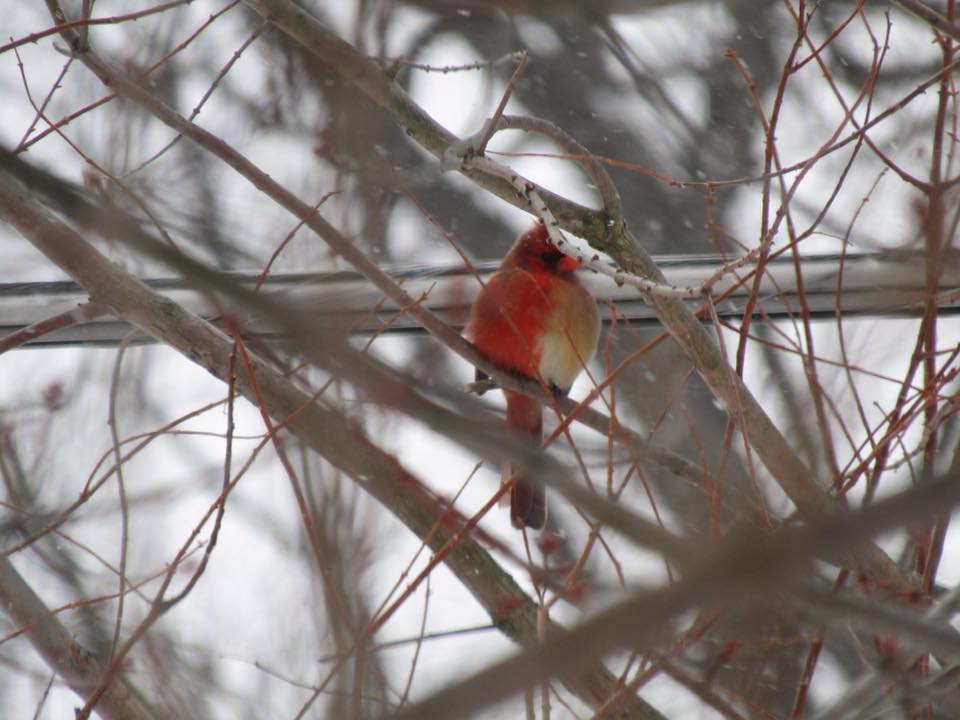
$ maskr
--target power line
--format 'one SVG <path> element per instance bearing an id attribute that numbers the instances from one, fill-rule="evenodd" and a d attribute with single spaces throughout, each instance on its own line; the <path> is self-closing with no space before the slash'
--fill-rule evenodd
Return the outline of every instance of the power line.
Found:
<path id="1" fill-rule="evenodd" d="M 925 300 L 926 259 L 920 252 L 883 252 L 841 256 L 829 255 L 805 257 L 801 265 L 805 301 L 812 317 L 819 319 L 841 316 L 919 316 Z M 420 333 L 424 330 L 408 315 L 397 316 L 398 308 L 355 271 L 325 273 L 299 273 L 274 275 L 264 283 L 262 291 L 296 309 L 314 314 L 318 324 L 355 328 L 355 332 Z M 454 326 L 462 325 L 479 281 L 461 266 L 392 267 L 389 272 L 414 298 L 423 298 L 423 304 Z M 87 300 L 85 292 L 71 281 L 0 283 L 0 337 L 55 315 L 69 311 Z M 800 312 L 797 276 L 791 259 L 775 259 L 766 266 L 754 312 L 777 320 Z M 29 345 L 116 344 L 129 335 L 131 327 L 111 317 L 99 317 L 83 324 L 64 328 L 33 340 Z M 586 274 L 582 279 L 602 304 L 614 302 L 618 316 L 635 324 L 656 325 L 656 317 L 635 289 L 616 286 L 606 278 Z M 673 286 L 698 286 L 724 262 L 716 255 L 686 255 L 655 258 Z M 183 278 L 145 280 L 153 288 L 199 315 L 216 322 L 218 315 L 207 296 Z M 941 314 L 960 313 L 960 263 L 950 262 L 943 267 L 937 298 Z M 727 318 L 741 318 L 753 288 L 752 277 L 716 304 L 719 316 Z M 270 337 L 276 331 L 253 316 L 241 321 L 249 332 Z M 754 271 L 749 266 L 717 283 L 720 292 Z M 252 287 L 257 277 L 253 274 L 235 273 L 236 282 Z M 481 279 L 496 270 L 496 263 L 478 263 Z"/>

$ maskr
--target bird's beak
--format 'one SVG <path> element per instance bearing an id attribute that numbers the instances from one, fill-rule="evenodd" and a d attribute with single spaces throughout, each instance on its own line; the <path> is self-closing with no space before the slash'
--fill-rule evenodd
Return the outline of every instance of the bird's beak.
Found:
<path id="1" fill-rule="evenodd" d="M 574 258 L 564 254 L 557 263 L 557 267 L 560 272 L 573 272 L 581 266 L 580 262 Z"/>

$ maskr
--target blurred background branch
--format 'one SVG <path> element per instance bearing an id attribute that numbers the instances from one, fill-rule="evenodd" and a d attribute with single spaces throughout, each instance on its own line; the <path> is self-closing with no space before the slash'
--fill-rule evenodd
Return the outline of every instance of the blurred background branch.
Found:
<path id="1" fill-rule="evenodd" d="M 960 697 L 948 631 L 932 638 L 930 622 L 951 623 L 960 573 L 948 491 L 958 466 L 957 190 L 954 3 L 876 2 L 446 2 L 197 2 L 130 5 L 109 0 L 63 2 L 64 27 L 42 8 L 8 1 L 9 30 L 0 49 L 0 178 L 37 204 L 37 222 L 69 225 L 73 253 L 85 242 L 110 259 L 96 285 L 111 303 L 91 303 L 58 267 L 5 225 L 0 320 L 8 338 L 0 360 L 0 537 L 22 580 L 51 608 L 69 640 L 107 666 L 113 625 L 135 639 L 164 576 L 185 582 L 210 558 L 187 597 L 137 640 L 115 676 L 159 717 L 382 717 L 498 666 L 517 640 L 527 647 L 522 689 L 492 706 L 462 698 L 464 713 L 489 717 L 955 717 Z M 540 457 L 511 446 L 495 428 L 503 414 L 498 393 L 463 397 L 476 355 L 455 334 L 480 283 L 530 218 L 511 184 L 471 168 L 465 138 L 476 138 L 510 85 L 508 116 L 539 118 L 561 134 L 504 129 L 491 137 L 486 156 L 530 178 L 566 228 L 635 271 L 637 240 L 676 285 L 696 287 L 723 265 L 750 260 L 720 280 L 716 305 L 682 304 L 683 323 L 606 280 L 589 278 L 606 320 L 600 353 L 571 397 L 547 415 L 548 451 Z M 64 717 L 81 702 L 27 645 L 28 623 L 7 615 L 0 693 L 17 716 Z M 558 480 L 546 535 L 518 537 L 494 506 L 501 457 L 550 467 Z M 850 533 L 809 540 L 820 513 L 801 518 L 763 463 L 789 457 L 814 497 L 830 499 Z M 661 614 L 640 608 L 595 641 L 599 663 L 552 644 L 550 628 L 568 627 L 576 643 L 610 607 L 674 593 L 679 600 Z M 741 397 L 715 390 L 746 387 L 782 444 L 742 440 L 749 432 Z M 874 573 L 791 557 L 839 559 L 864 539 L 885 553 Z M 717 566 L 703 593 L 689 589 L 691 547 L 710 563 L 726 552 L 740 570 Z M 115 346 L 128 320 L 157 339 L 129 347 L 113 382 Z M 230 373 L 231 332 L 242 338 L 260 389 L 243 366 Z M 891 510 L 882 536 L 855 523 L 874 506 Z M 929 490 L 938 514 L 909 517 L 909 499 Z M 106 87 L 76 61 L 110 59 Z M 701 602 L 749 587 L 760 588 L 749 602 Z M 157 279 L 134 295 L 120 292 L 133 277 Z M 594 209 L 618 194 L 623 218 Z M 225 402 L 232 375 L 248 397 Z M 697 336 L 716 349 L 690 362 Z M 270 401 L 277 427 L 266 428 L 258 410 Z M 558 683 L 547 667 L 583 669 Z M 224 516 L 214 548 L 210 513 Z M 501 372 L 500 385 L 525 387 Z"/>

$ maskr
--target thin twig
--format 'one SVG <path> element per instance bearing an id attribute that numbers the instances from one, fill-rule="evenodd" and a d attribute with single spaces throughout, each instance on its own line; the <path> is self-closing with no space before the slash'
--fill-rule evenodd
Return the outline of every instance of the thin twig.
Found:
<path id="1" fill-rule="evenodd" d="M 524 50 L 520 55 L 520 60 L 506 87 L 499 103 L 492 117 L 485 122 L 480 134 L 479 139 L 474 148 L 474 152 L 481 156 L 485 154 L 487 145 L 494 134 L 497 130 L 497 126 L 509 100 L 528 63 L 529 56 Z"/>
<path id="2" fill-rule="evenodd" d="M 171 1 L 146 9 L 126 14 L 99 18 L 86 17 L 71 21 L 66 21 L 42 31 L 31 33 L 24 37 L 0 46 L 0 54 L 27 44 L 35 43 L 46 37 L 59 34 L 66 30 L 81 28 L 85 29 L 97 25 L 117 25 L 124 22 L 137 20 L 155 14 L 161 13 L 182 5 L 190 4 L 194 0 L 171 0 Z"/>
<path id="3" fill-rule="evenodd" d="M 102 306 L 91 302 L 85 302 L 72 309 L 38 321 L 0 338 L 0 354 L 25 345 L 41 337 L 62 329 L 78 326 L 109 314 L 108 310 Z"/>
<path id="4" fill-rule="evenodd" d="M 413 62 L 403 57 L 370 57 L 371 60 L 388 68 L 395 67 L 405 67 L 430 72 L 445 74 L 456 72 L 471 71 L 495 67 L 506 64 L 515 64 L 521 61 L 521 57 L 526 55 L 526 51 L 514 51 L 493 60 L 483 60 L 457 65 L 436 65 Z"/>
<path id="5" fill-rule="evenodd" d="M 113 657 L 118 647 L 123 617 L 125 596 L 124 589 L 127 582 L 126 572 L 129 547 L 129 505 L 127 499 L 120 445 L 120 434 L 118 428 L 117 409 L 123 359 L 130 341 L 135 333 L 129 333 L 118 349 L 111 377 L 109 397 L 109 409 L 108 422 L 115 465 L 121 521 L 118 574 L 119 588 L 116 615 L 110 649 L 110 656 Z"/>

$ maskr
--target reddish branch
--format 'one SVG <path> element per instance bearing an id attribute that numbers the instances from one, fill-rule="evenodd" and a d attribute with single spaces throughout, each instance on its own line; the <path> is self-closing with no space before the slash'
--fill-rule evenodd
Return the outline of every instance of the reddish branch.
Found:
<path id="1" fill-rule="evenodd" d="M 457 532 L 458 523 L 438 523 L 438 518 L 452 515 L 446 502 L 429 491 L 394 458 L 370 441 L 360 426 L 322 402 L 315 402 L 257 357 L 250 355 L 250 362 L 259 390 L 259 399 L 248 371 L 235 377 L 237 390 L 285 425 L 324 458 L 350 476 L 438 552 Z M 0 215 L 89 292 L 92 300 L 102 304 L 120 317 L 190 358 L 224 381 L 229 381 L 233 344 L 222 332 L 151 290 L 111 262 L 22 191 L 15 190 L 0 177 Z M 445 562 L 506 635 L 525 645 L 537 643 L 538 610 L 534 603 L 476 540 L 466 535 L 448 551 Z M 590 705 L 598 706 L 615 691 L 616 679 L 600 663 L 582 663 L 578 671 L 563 681 L 568 688 Z M 630 700 L 628 718 L 660 718 L 659 713 L 636 696 Z M 115 691 L 115 682 L 102 686 L 103 699 Z M 139 635 L 128 638 L 118 654 L 126 652 Z M 101 664 L 89 676 L 95 686 Z M 156 605 L 157 614 L 163 611 L 162 603 Z M 31 642 L 41 642 L 30 633 Z"/>

